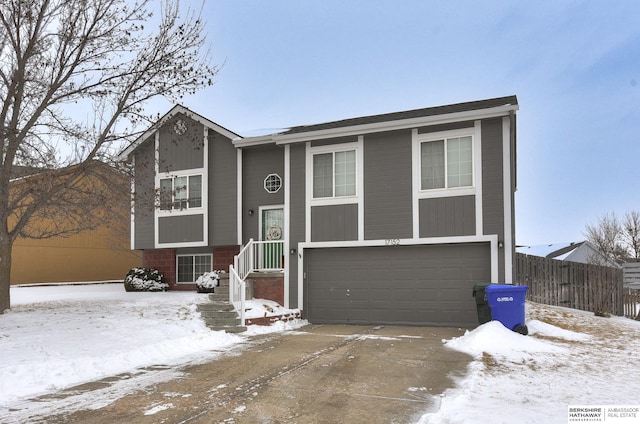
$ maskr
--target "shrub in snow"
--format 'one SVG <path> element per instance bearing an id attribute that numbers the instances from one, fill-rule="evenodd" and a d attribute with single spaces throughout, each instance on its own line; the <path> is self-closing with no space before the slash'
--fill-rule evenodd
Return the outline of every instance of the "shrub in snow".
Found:
<path id="1" fill-rule="evenodd" d="M 196 280 L 197 292 L 200 293 L 213 293 L 215 287 L 219 286 L 219 276 L 217 272 L 207 272 L 202 275 Z"/>
<path id="2" fill-rule="evenodd" d="M 164 282 L 164 277 L 156 270 L 138 267 L 130 270 L 127 274 L 124 280 L 124 284 L 126 292 L 137 291 L 150 291 L 154 292 L 161 291 L 167 291 L 168 287 L 168 284 Z"/>

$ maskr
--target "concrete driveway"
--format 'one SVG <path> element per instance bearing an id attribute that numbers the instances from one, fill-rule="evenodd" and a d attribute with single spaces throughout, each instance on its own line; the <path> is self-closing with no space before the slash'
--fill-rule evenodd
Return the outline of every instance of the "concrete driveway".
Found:
<path id="1" fill-rule="evenodd" d="M 471 357 L 445 348 L 441 340 L 461 335 L 463 331 L 459 329 L 425 327 L 309 325 L 296 331 L 256 337 L 237 354 L 230 354 L 214 362 L 185 367 L 183 377 L 142 389 L 98 410 L 85 410 L 68 415 L 47 417 L 46 422 L 85 423 L 366 423 L 414 423 L 426 412 L 437 410 L 439 394 L 453 385 L 452 376 L 463 375 Z"/>

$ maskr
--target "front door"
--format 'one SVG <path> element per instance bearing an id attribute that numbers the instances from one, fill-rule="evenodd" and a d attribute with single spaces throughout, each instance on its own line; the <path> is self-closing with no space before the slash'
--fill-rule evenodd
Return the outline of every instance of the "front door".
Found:
<path id="1" fill-rule="evenodd" d="M 263 208 L 261 214 L 261 241 L 284 241 L 284 210 L 280 207 L 276 208 Z M 276 269 L 284 267 L 283 258 L 283 243 L 277 243 L 275 244 L 265 244 L 262 250 L 264 268 L 269 269 Z"/>

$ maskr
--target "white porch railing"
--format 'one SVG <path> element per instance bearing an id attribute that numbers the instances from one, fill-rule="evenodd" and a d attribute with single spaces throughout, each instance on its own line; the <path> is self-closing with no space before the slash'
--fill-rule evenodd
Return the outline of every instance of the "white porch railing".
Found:
<path id="1" fill-rule="evenodd" d="M 246 277 L 252 272 L 279 271 L 284 271 L 284 241 L 255 241 L 251 239 L 241 250 L 238 255 L 234 257 L 234 264 L 230 265 L 229 280 L 229 301 L 239 313 L 241 321 L 241 325 L 245 326 Z"/>
<path id="2" fill-rule="evenodd" d="M 229 265 L 229 301 L 234 307 L 234 308 L 238 313 L 240 317 L 240 325 L 245 326 L 245 313 L 246 291 L 246 283 L 244 279 L 240 278 L 233 265 Z M 237 255 L 233 260 L 237 262 Z"/>

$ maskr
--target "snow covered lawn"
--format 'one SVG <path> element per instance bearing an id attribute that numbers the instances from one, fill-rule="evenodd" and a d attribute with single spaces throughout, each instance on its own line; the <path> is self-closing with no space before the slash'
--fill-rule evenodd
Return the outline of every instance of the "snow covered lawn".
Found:
<path id="1" fill-rule="evenodd" d="M 38 411 L 98 408 L 150 382 L 149 378 L 174 378 L 178 375 L 173 366 L 213 359 L 248 342 L 247 335 L 298 328 L 306 322 L 279 323 L 270 327 L 251 326 L 242 336 L 207 330 L 196 309 L 196 304 L 205 301 L 207 295 L 188 292 L 126 293 L 121 284 L 23 287 L 11 288 L 13 309 L 0 317 L 0 422 L 20 422 L 23 411 L 26 417 Z M 465 376 L 459 379 L 455 387 L 440 395 L 433 410 L 426 411 L 419 423 L 567 423 L 568 405 L 638 405 L 640 389 L 638 354 L 640 350 L 640 322 L 619 318 L 599 318 L 590 313 L 529 303 L 527 313 L 530 336 L 522 336 L 507 330 L 497 322 L 488 323 L 456 339 L 444 341 L 448 347 L 472 354 L 474 358 Z M 26 399 L 123 373 L 131 375 L 111 388 L 70 406 L 54 396 L 34 403 Z M 249 316 L 262 316 L 274 306 L 265 300 L 249 304 L 253 308 Z M 153 369 L 143 381 L 135 378 L 145 378 L 145 368 Z M 274 314 L 289 311 L 275 308 Z"/>
<path id="2" fill-rule="evenodd" d="M 419 424 L 488 423 L 568 423 L 568 406 L 590 405 L 604 406 L 623 405 L 640 406 L 640 375 L 638 357 L 640 350 L 640 322 L 619 317 L 607 318 L 596 317 L 592 313 L 538 304 L 528 304 L 526 313 L 529 336 L 522 336 L 508 330 L 495 321 L 483 325 L 454 340 L 446 341 L 447 346 L 470 354 L 475 357 L 467 375 L 453 388 L 442 395 L 439 410 L 429 412 L 422 417 Z M 640 413 L 634 418 L 607 419 L 606 423 L 640 423 Z"/>
<path id="3" fill-rule="evenodd" d="M 246 341 L 246 337 L 208 330 L 196 309 L 196 304 L 206 302 L 208 295 L 191 292 L 125 292 L 123 284 L 91 284 L 18 287 L 11 287 L 12 309 L 0 316 L 0 422 L 4 409 L 11 403 L 83 383 L 150 366 L 168 366 L 210 359 Z M 280 331 L 305 325 L 305 320 L 266 327 L 250 326 L 246 335 Z M 273 310 L 272 315 L 290 311 L 283 308 L 273 308 L 274 303 L 267 301 L 249 303 L 252 310 L 247 316 L 264 316 L 266 310 L 262 305 L 266 303 Z"/>

